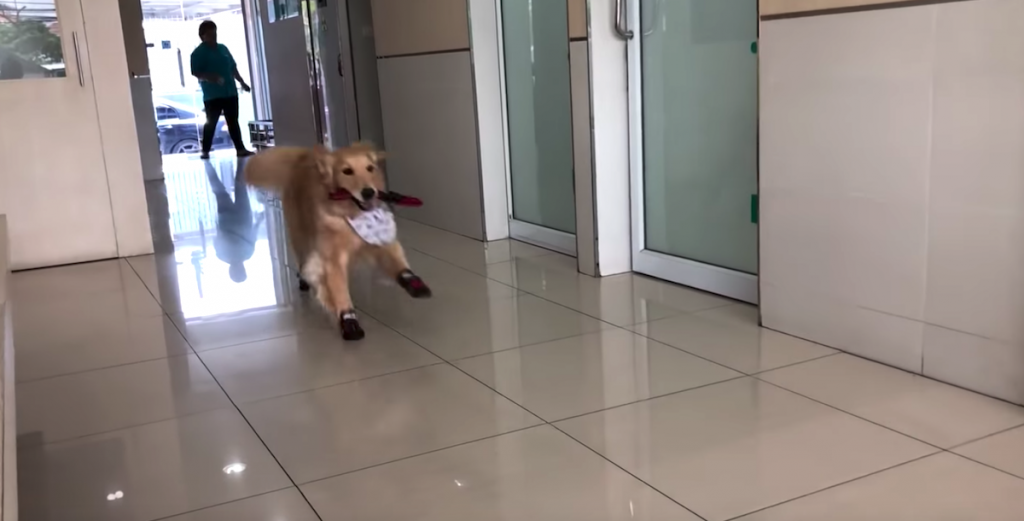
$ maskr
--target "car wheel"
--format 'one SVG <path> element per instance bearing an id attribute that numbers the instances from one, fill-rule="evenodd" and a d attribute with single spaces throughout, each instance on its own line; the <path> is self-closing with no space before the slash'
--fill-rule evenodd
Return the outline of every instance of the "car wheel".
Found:
<path id="1" fill-rule="evenodd" d="M 177 142 L 171 149 L 171 154 L 184 154 L 199 153 L 201 150 L 201 146 L 199 142 L 195 140 L 187 139 Z"/>

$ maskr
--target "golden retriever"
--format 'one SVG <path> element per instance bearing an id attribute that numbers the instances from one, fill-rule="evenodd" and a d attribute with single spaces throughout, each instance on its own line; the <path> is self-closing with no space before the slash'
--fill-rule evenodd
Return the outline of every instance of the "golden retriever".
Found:
<path id="1" fill-rule="evenodd" d="M 308 290 L 311 286 L 317 298 L 326 309 L 338 318 L 344 340 L 358 340 L 365 336 L 355 313 L 349 290 L 350 264 L 366 257 L 414 298 L 431 297 L 431 289 L 410 269 L 402 247 L 396 237 L 394 218 L 389 206 L 380 199 L 387 194 L 380 163 L 384 155 L 370 144 L 358 143 L 351 146 L 330 151 L 320 145 L 313 148 L 277 147 L 266 150 L 249 159 L 245 167 L 246 181 L 251 185 L 277 193 L 281 199 L 289 240 L 300 267 L 300 289 Z"/>

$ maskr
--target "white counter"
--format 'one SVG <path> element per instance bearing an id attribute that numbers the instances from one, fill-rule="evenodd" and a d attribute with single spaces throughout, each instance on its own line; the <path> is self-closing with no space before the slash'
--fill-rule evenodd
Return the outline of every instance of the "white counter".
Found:
<path id="1" fill-rule="evenodd" d="M 7 241 L 7 224 L 5 215 L 0 215 L 0 345 L 2 352 L 0 359 L 0 382 L 2 382 L 2 393 L 0 393 L 0 427 L 0 443 L 3 447 L 0 451 L 0 520 L 5 521 L 14 521 L 18 519 L 16 444 L 17 434 L 15 419 L 15 393 L 13 333 L 11 326 L 11 315 L 7 292 L 9 272 L 9 257 Z"/>

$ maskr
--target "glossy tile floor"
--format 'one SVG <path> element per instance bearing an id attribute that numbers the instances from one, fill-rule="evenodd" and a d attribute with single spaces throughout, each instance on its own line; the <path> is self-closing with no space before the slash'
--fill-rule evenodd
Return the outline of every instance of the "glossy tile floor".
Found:
<path id="1" fill-rule="evenodd" d="M 415 302 L 392 285 L 366 274 L 357 279 L 355 294 L 368 337 L 359 343 L 343 343 L 332 321 L 296 290 L 295 277 L 282 263 L 281 221 L 255 197 L 235 188 L 235 160 L 219 160 L 168 173 L 167 182 L 148 187 L 160 254 L 15 274 L 13 287 L 18 384 L 20 499 L 23 520 L 311 521 L 316 520 L 558 521 L 633 520 L 1020 520 L 1024 511 L 1024 409 L 759 328 L 755 308 L 630 273 L 598 280 L 577 274 L 572 259 L 512 240 L 484 244 L 404 220 L 399 228 L 413 265 L 435 289 L 435 299 Z"/>

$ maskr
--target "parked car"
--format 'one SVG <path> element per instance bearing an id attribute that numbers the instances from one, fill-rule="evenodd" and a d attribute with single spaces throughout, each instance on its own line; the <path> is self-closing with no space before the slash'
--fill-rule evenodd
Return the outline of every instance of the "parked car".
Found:
<path id="1" fill-rule="evenodd" d="M 197 153 L 201 152 L 201 138 L 206 119 L 205 115 L 201 110 L 197 111 L 193 108 L 164 98 L 156 98 L 154 102 L 161 154 L 178 154 Z M 218 150 L 233 147 L 225 122 L 219 122 L 214 135 L 212 150 Z"/>

